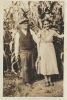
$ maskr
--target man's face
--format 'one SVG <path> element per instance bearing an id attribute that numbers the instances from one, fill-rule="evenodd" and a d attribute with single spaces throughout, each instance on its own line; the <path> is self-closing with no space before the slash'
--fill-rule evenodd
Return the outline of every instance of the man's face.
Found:
<path id="1" fill-rule="evenodd" d="M 25 24 L 21 24 L 20 27 L 22 29 L 28 30 L 27 29 L 27 25 L 28 27 L 27 23 L 23 23 Z"/>

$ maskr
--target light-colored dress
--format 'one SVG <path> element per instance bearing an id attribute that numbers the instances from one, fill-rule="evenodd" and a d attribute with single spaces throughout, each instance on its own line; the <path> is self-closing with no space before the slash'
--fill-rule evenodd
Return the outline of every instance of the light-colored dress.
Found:
<path id="1" fill-rule="evenodd" d="M 39 40 L 38 37 L 36 38 L 37 37 L 33 35 L 34 39 L 37 43 L 37 46 L 40 42 L 40 45 L 38 49 L 38 51 L 40 58 L 39 63 L 37 69 L 37 73 L 39 74 L 46 75 L 59 74 L 57 64 L 56 56 L 54 47 L 53 42 L 53 36 L 56 36 L 60 38 L 62 37 L 55 31 L 50 29 L 48 30 L 41 30 L 40 33 L 41 36 L 40 41 L 36 41 Z"/>
<path id="2" fill-rule="evenodd" d="M 58 71 L 57 65 L 56 56 L 53 43 L 53 39 L 54 31 L 50 30 L 46 30 L 42 33 L 41 37 L 40 48 L 39 52 L 40 50 L 40 55 L 41 57 L 39 65 L 37 70 L 38 74 L 49 75 L 56 74 L 60 73 Z"/>

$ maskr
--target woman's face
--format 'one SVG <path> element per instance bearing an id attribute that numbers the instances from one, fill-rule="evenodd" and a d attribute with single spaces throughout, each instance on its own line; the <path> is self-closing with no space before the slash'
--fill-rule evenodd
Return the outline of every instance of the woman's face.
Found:
<path id="1" fill-rule="evenodd" d="M 45 21 L 43 24 L 43 28 L 49 28 L 49 22 Z"/>

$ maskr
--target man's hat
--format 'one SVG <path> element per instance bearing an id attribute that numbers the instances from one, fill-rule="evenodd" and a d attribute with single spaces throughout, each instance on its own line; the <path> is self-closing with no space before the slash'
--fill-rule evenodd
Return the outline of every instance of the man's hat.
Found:
<path id="1" fill-rule="evenodd" d="M 30 19 L 26 19 L 22 20 L 19 24 L 28 24 L 29 20 Z"/>

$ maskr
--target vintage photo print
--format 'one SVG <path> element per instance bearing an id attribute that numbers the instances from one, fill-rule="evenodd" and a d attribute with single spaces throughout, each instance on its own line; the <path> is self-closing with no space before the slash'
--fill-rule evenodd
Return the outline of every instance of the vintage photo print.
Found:
<path id="1" fill-rule="evenodd" d="M 64 1 L 58 1 L 60 0 L 54 1 L 53 0 L 47 1 L 43 0 L 43 1 L 23 1 L 17 0 L 19 1 L 9 1 L 7 4 L 7 0 L 5 3 L 3 9 L 3 97 L 63 97 L 64 95 Z"/>

